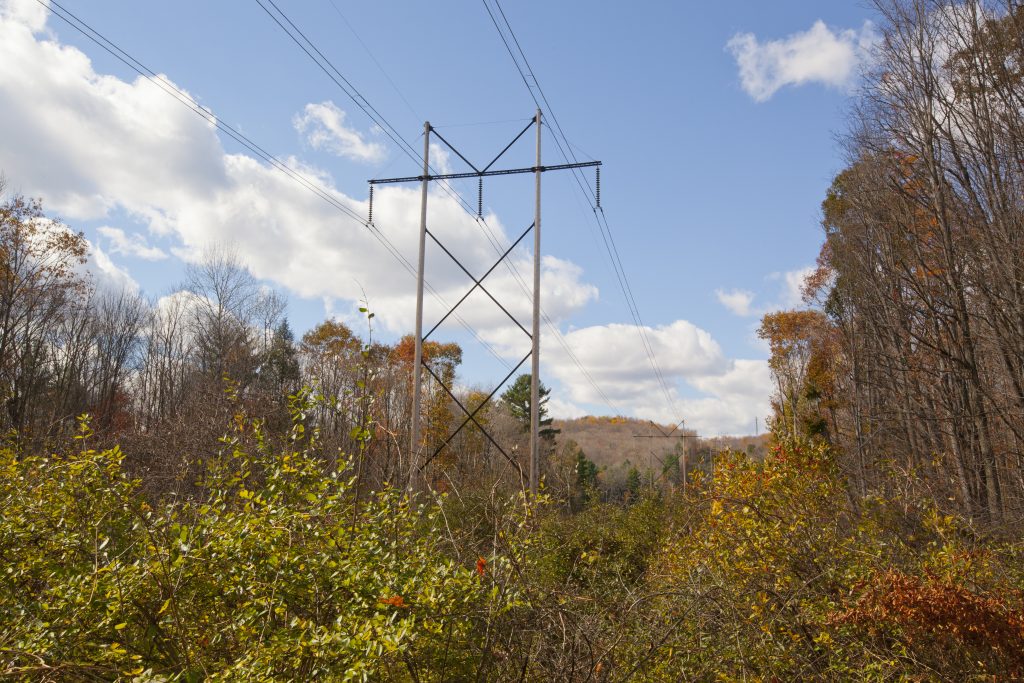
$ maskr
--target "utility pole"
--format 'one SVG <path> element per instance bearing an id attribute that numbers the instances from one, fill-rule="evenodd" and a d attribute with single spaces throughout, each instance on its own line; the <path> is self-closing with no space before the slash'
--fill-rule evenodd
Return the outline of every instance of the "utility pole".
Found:
<path id="1" fill-rule="evenodd" d="M 701 437 L 697 434 L 687 434 L 683 433 L 675 434 L 684 421 L 681 421 L 676 424 L 670 432 L 666 432 L 652 420 L 651 425 L 656 428 L 659 434 L 648 435 L 634 434 L 632 438 L 637 438 L 692 439 L 698 439 Z M 684 484 L 686 481 L 687 459 L 687 454 L 685 450 L 682 453 L 682 477 Z"/>
<path id="2" fill-rule="evenodd" d="M 428 189 L 430 132 L 431 128 L 429 121 L 425 121 L 424 128 L 423 176 L 421 186 L 421 206 L 418 251 L 416 310 L 415 323 L 415 344 L 413 369 L 414 377 L 413 385 L 412 417 L 410 433 L 410 471 L 408 489 L 416 488 L 419 469 L 421 397 L 422 332 L 424 279 Z"/>
<path id="3" fill-rule="evenodd" d="M 599 173 L 601 161 L 592 161 L 543 166 L 541 157 L 542 113 L 539 108 L 534 117 L 486 166 L 478 168 L 453 146 L 428 122 L 424 123 L 423 175 L 370 180 L 368 223 L 372 224 L 374 187 L 380 184 L 421 182 L 421 204 L 418 261 L 412 410 L 410 436 L 410 462 L 409 487 L 415 488 L 423 471 L 468 423 L 473 423 L 499 452 L 528 479 L 531 493 L 536 494 L 539 486 L 540 454 L 540 306 L 541 250 L 540 230 L 541 216 L 541 176 L 543 172 L 595 167 Z M 531 173 L 535 176 L 535 210 L 534 221 L 481 277 L 477 278 L 454 255 L 429 228 L 427 208 L 429 182 L 474 178 L 478 179 L 477 219 L 482 221 L 484 177 Z M 423 359 L 423 344 L 458 308 L 478 288 L 531 340 L 531 349 L 487 397 L 472 410 L 468 409 Z M 511 457 L 475 417 L 519 369 L 532 356 L 529 472 L 525 473 L 515 458 Z M 528 234 L 534 230 L 532 313 L 532 328 L 529 332 L 486 288 L 483 282 Z M 423 307 L 425 252 L 427 236 L 473 281 L 473 286 L 428 332 L 423 333 Z M 467 417 L 426 459 L 420 457 L 422 432 L 421 425 L 423 369 L 432 376 L 439 386 Z M 492 169 L 494 165 L 532 126 L 536 126 L 536 164 L 526 168 Z M 431 172 L 428 155 L 432 136 L 455 153 L 472 171 L 439 174 Z M 600 175 L 596 177 L 597 198 L 600 206 Z"/>
<path id="4" fill-rule="evenodd" d="M 541 178 L 542 174 L 541 159 L 542 124 L 541 111 L 538 107 L 536 114 L 536 158 L 535 191 L 534 246 L 533 279 L 532 364 L 531 385 L 531 394 L 530 475 L 530 491 L 532 495 L 538 494 L 539 477 L 540 439 L 539 435 L 540 425 L 540 319 L 541 239 Z"/>

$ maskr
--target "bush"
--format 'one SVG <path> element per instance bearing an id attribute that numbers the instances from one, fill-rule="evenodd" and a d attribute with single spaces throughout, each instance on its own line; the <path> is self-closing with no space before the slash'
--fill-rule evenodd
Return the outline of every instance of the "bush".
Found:
<path id="1" fill-rule="evenodd" d="M 482 620 L 503 610 L 497 585 L 508 566 L 501 560 L 463 565 L 441 553 L 438 507 L 418 504 L 393 488 L 357 497 L 348 471 L 328 471 L 297 423 L 293 449 L 275 453 L 267 447 L 259 425 L 239 417 L 221 452 L 204 464 L 206 473 L 193 500 L 145 500 L 123 470 L 120 450 L 88 450 L 47 457 L 18 457 L 10 450 L 0 451 L 0 565 L 6 589 L 0 592 L 0 671 L 12 679 L 115 680 L 366 680 L 383 676 L 400 680 L 445 680 L 458 677 L 475 663 Z M 258 445 L 252 453 L 241 449 L 244 434 Z M 514 598 L 506 591 L 499 593 L 507 604 Z M 88 428 L 84 423 L 81 444 L 87 442 Z"/>
<path id="2" fill-rule="evenodd" d="M 219 451 L 189 470 L 201 473 L 184 496 L 145 497 L 139 482 L 126 475 L 120 450 L 91 450 L 88 424 L 83 421 L 77 447 L 58 455 L 25 457 L 0 449 L 0 573 L 0 675 L 9 680 L 255 681 L 630 680 L 1006 680 L 1024 674 L 1024 572 L 1019 548 L 978 537 L 964 520 L 939 513 L 934 502 L 851 497 L 827 447 L 798 441 L 779 444 L 763 462 L 728 453 L 717 458 L 709 477 L 697 472 L 683 494 L 641 497 L 627 505 L 594 504 L 575 515 L 545 495 L 533 500 L 468 487 L 447 497 L 415 499 L 393 488 L 361 491 L 350 466 L 339 465 L 302 423 L 309 406 L 302 394 L 293 400 L 293 428 L 274 448 L 261 423 L 238 414 Z"/>

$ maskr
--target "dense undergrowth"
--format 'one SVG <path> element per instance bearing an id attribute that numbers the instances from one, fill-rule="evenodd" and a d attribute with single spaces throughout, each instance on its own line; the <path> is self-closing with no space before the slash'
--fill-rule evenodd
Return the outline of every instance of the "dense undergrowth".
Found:
<path id="1" fill-rule="evenodd" d="M 685 490 L 647 494 L 627 505 L 593 504 L 573 515 L 550 497 L 533 501 L 466 486 L 437 497 L 425 493 L 411 500 L 399 490 L 359 491 L 359 453 L 338 467 L 303 425 L 303 401 L 296 400 L 294 425 L 286 438 L 271 439 L 259 423 L 237 415 L 219 450 L 202 461 L 187 493 L 155 497 L 126 473 L 120 450 L 91 451 L 85 422 L 75 448 L 45 458 L 0 451 L 0 677 L 25 681 L 374 680 L 417 681 L 468 680 L 1008 680 L 1024 675 L 1024 565 L 1020 546 L 982 537 L 961 520 L 914 501 L 851 497 L 823 445 L 783 442 L 761 463 L 736 453 L 719 456 L 712 476 L 694 479 Z"/>

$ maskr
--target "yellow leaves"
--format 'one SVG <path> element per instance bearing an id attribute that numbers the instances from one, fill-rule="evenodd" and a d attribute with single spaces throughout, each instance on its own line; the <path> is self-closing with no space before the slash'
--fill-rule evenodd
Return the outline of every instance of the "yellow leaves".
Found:
<path id="1" fill-rule="evenodd" d="M 720 500 L 714 500 L 711 505 L 711 512 L 712 516 L 720 516 L 723 512 L 723 506 Z"/>

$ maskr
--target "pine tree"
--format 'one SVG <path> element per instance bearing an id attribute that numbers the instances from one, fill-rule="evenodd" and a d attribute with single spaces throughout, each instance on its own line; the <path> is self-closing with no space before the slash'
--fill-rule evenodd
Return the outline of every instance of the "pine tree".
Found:
<path id="1" fill-rule="evenodd" d="M 277 390 L 291 392 L 296 389 L 300 378 L 300 371 L 297 353 L 294 342 L 294 335 L 290 328 L 286 317 L 274 331 L 265 366 L 267 374 L 267 379 Z"/>
<path id="2" fill-rule="evenodd" d="M 530 428 L 531 400 L 531 374 L 526 373 L 519 376 L 511 386 L 502 394 L 501 398 L 512 414 L 520 423 L 523 430 L 528 432 Z M 539 407 L 540 427 L 540 435 L 542 439 L 553 441 L 555 436 L 560 431 L 551 427 L 552 419 L 548 417 L 547 404 L 549 399 L 550 391 L 541 380 L 539 388 L 540 403 Z"/>

